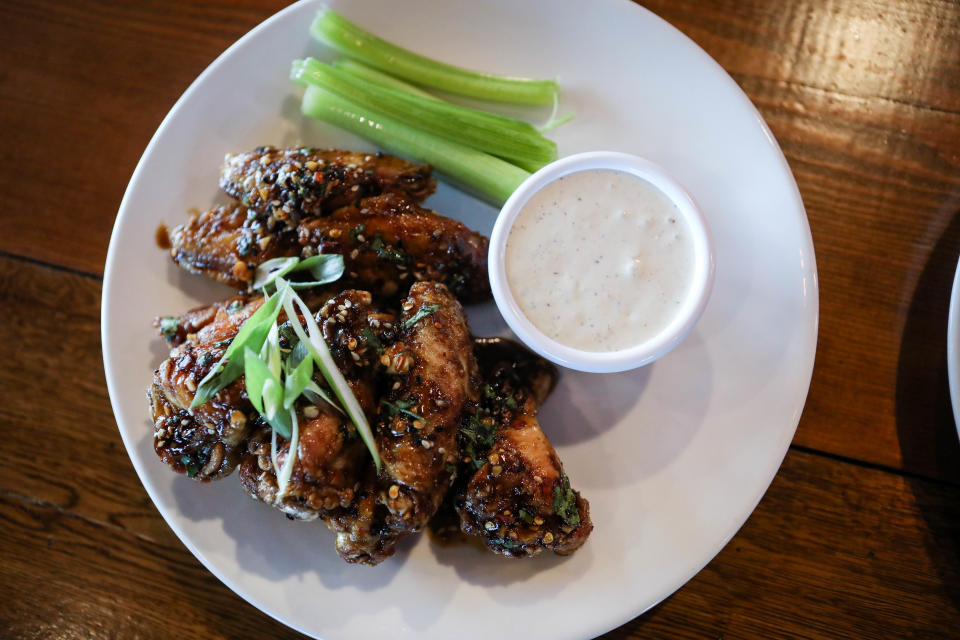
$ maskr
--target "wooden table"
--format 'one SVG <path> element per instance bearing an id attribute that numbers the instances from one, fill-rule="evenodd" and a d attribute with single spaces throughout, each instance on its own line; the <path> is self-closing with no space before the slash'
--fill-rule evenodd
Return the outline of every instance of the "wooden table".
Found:
<path id="1" fill-rule="evenodd" d="M 806 204 L 816 248 L 821 290 L 821 327 L 813 386 L 793 444 L 767 495 L 741 531 L 700 574 L 655 609 L 605 636 L 609 638 L 960 638 L 960 452 L 947 389 L 945 339 L 948 299 L 960 244 L 960 6 L 945 0 L 658 0 L 646 4 L 696 41 L 728 70 L 759 108 L 785 151 Z M 105 391 L 99 339 L 101 277 L 111 225 L 134 164 L 166 112 L 191 81 L 228 45 L 281 6 L 268 0 L 182 4 L 159 2 L 8 2 L 0 8 L 0 356 L 0 533 L 0 636 L 16 638 L 297 637 L 234 595 L 199 564 L 170 531 L 145 494 L 120 441 Z"/>

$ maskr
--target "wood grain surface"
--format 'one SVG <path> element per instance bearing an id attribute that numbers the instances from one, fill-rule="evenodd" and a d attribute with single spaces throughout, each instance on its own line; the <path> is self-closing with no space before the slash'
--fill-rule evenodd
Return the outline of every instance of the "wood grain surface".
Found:
<path id="1" fill-rule="evenodd" d="M 642 3 L 694 39 L 729 72 L 756 104 L 784 150 L 804 198 L 816 249 L 821 297 L 820 343 L 809 398 L 793 445 L 768 493 L 742 530 L 702 572 L 665 602 L 605 638 L 960 638 L 960 452 L 947 389 L 945 348 L 948 300 L 960 243 L 960 3 L 947 1 L 841 0 L 659 0 Z M 242 601 L 202 567 L 169 530 L 143 490 L 122 445 L 107 398 L 98 338 L 101 277 L 110 230 L 129 176 L 159 122 L 190 82 L 230 43 L 283 6 L 279 2 L 0 2 L 0 347 L 0 638 L 301 638 Z"/>

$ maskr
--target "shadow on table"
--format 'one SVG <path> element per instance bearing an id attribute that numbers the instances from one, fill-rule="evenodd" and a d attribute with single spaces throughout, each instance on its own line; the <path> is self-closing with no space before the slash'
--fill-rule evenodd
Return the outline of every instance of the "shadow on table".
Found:
<path id="1" fill-rule="evenodd" d="M 960 483 L 960 443 L 953 415 L 947 376 L 946 341 L 950 296 L 960 250 L 960 211 L 956 211 L 931 252 L 917 283 L 906 317 L 899 354 L 895 400 L 895 417 L 904 470 L 923 476 L 931 477 L 954 486 L 948 487 L 920 478 L 908 477 L 916 504 L 931 534 L 926 543 L 931 558 L 939 569 L 939 577 L 950 598 L 960 606 L 960 505 L 955 487 Z"/>

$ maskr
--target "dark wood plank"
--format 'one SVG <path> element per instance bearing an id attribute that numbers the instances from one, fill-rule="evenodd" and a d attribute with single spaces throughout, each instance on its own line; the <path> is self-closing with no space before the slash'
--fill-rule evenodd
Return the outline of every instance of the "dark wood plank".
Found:
<path id="1" fill-rule="evenodd" d="M 960 614 L 959 450 L 946 389 L 945 340 L 947 299 L 960 245 L 960 6 L 947 0 L 708 0 L 655 0 L 643 3 L 693 38 L 730 71 L 761 111 L 785 151 L 804 197 L 816 246 L 821 288 L 821 332 L 814 378 L 794 448 L 767 496 L 743 530 L 707 568 L 664 604 L 607 637 L 943 638 L 956 636 Z M 99 280 L 0 256 L 0 360 L 0 430 L 7 438 L 0 452 L 0 633 L 3 637 L 295 637 L 236 597 L 199 566 L 166 527 L 140 486 L 120 442 L 106 396 L 99 353 Z M 269 0 L 223 3 L 8 2 L 0 4 L 0 141 L 0 250 L 95 274 L 100 274 L 114 214 L 137 159 L 165 113 L 198 73 L 230 43 L 283 5 Z"/>
<path id="2" fill-rule="evenodd" d="M 240 638 L 258 637 L 287 638 L 301 637 L 242 601 L 208 572 L 176 540 L 164 545 L 132 534 L 118 527 L 97 523 L 50 506 L 25 501 L 0 491 L 0 536 L 5 541 L 0 550 L 0 636 L 12 638 Z"/>
<path id="3" fill-rule="evenodd" d="M 65 2 L 27 0 L 4 2 L 0 22 L 0 113 L 0 139 L 4 148 L 0 162 L 0 249 L 95 273 L 102 273 L 110 230 L 127 183 L 140 156 L 165 114 L 198 74 L 231 43 L 283 5 L 269 0 L 231 3 L 112 2 L 108 0 Z"/>
<path id="4" fill-rule="evenodd" d="M 960 619 L 960 488 L 902 477 L 793 450 L 753 516 L 724 550 L 686 586 L 646 615 L 605 636 L 608 640 L 631 638 L 754 638 L 831 639 L 955 638 Z"/>
<path id="5" fill-rule="evenodd" d="M 957 572 L 960 535 L 960 489 L 921 480 L 909 481 L 894 475 L 794 451 L 753 517 L 724 551 L 688 585 L 643 617 L 605 636 L 609 638 L 744 638 L 765 637 L 861 639 L 951 637 L 960 623 L 960 592 Z M 239 599 L 202 568 L 177 541 L 158 543 L 119 527 L 93 521 L 51 506 L 25 501 L 0 490 L 0 534 L 6 543 L 0 547 L 0 627 L 15 637 L 210 637 L 296 637 Z"/>
<path id="6" fill-rule="evenodd" d="M 805 446 L 938 477 L 960 480 L 960 447 L 951 442 L 943 363 L 945 296 L 960 241 L 952 224 L 960 204 L 956 196 L 960 180 L 960 13 L 956 3 L 932 0 L 901 3 L 869 0 L 842 3 L 807 0 L 716 0 L 706 3 L 689 1 L 644 3 L 692 37 L 734 75 L 761 110 L 785 150 L 806 201 L 817 251 L 822 295 L 822 331 L 811 401 L 796 440 Z M 0 249 L 96 273 L 101 271 L 113 216 L 136 160 L 162 116 L 201 69 L 236 38 L 280 7 L 279 3 L 253 0 L 245 4 L 172 6 L 160 1 L 144 3 L 6 3 L 0 33 L 3 37 L 0 136 L 14 152 L 0 155 Z M 61 162 L 41 180 L 22 180 L 23 167 L 45 167 L 51 150 L 70 150 L 71 162 Z"/>
<path id="7" fill-rule="evenodd" d="M 0 327 L 0 386 L 4 400 L 0 407 L 0 432 L 4 433 L 5 446 L 0 449 L 0 490 L 50 504 L 80 516 L 107 523 L 156 540 L 171 541 L 170 530 L 156 519 L 156 512 L 145 493 L 127 457 L 115 423 L 106 390 L 100 352 L 99 322 L 100 280 L 13 259 L 0 257 L 0 306 L 5 312 Z"/>
<path id="8" fill-rule="evenodd" d="M 960 4 L 941 1 L 890 2 L 867 0 L 847 2 L 720 0 L 709 2 L 644 2 L 691 37 L 729 71 L 759 108 L 785 152 L 804 198 L 815 244 L 821 290 L 820 341 L 809 400 L 795 441 L 808 448 L 960 482 L 960 452 L 946 388 L 946 322 L 950 288 L 960 246 Z"/>

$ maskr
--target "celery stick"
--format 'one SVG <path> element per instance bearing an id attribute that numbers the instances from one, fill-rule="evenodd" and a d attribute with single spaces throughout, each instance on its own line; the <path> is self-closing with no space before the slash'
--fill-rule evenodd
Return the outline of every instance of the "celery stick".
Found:
<path id="1" fill-rule="evenodd" d="M 440 102 L 370 83 L 341 70 L 310 58 L 294 62 L 291 77 L 296 82 L 316 85 L 351 101 L 361 108 L 377 111 L 384 115 L 458 143 L 501 157 L 506 160 L 532 170 L 536 170 L 557 158 L 556 144 L 546 138 L 529 123 L 513 118 L 448 103 Z"/>
<path id="2" fill-rule="evenodd" d="M 383 87 L 403 91 L 429 99 L 446 102 L 440 98 L 411 84 L 350 58 L 339 58 L 332 63 L 333 67 Z"/>
<path id="3" fill-rule="evenodd" d="M 347 20 L 330 9 L 321 9 L 311 27 L 311 34 L 342 53 L 366 64 L 419 85 L 470 97 L 514 104 L 547 105 L 552 104 L 559 93 L 559 87 L 555 81 L 500 76 L 471 70 L 446 64 L 420 55 L 381 39 Z"/>
<path id="4" fill-rule="evenodd" d="M 503 160 L 474 149 L 453 143 L 446 139 L 416 128 L 372 110 L 362 108 L 351 101 L 311 84 L 303 96 L 302 110 L 305 115 L 322 120 L 361 136 L 388 150 L 432 165 L 440 172 L 462 185 L 472 190 L 490 203 L 500 206 L 531 173 Z"/>

